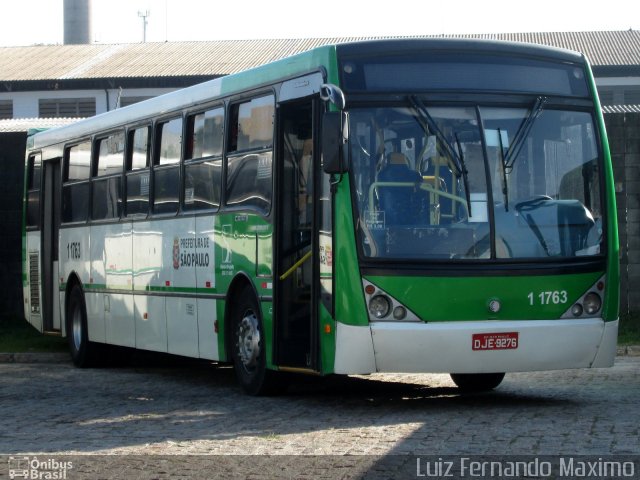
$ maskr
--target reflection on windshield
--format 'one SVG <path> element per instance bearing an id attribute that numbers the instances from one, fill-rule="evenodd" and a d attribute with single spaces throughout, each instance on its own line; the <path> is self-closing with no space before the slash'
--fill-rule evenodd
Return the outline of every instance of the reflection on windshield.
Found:
<path id="1" fill-rule="evenodd" d="M 591 114 L 545 108 L 540 98 L 529 108 L 502 108 L 446 106 L 428 106 L 413 99 L 406 106 L 351 109 L 350 114 L 350 158 L 359 221 L 358 230 L 363 254 L 373 258 L 424 259 L 560 258 L 600 254 L 601 228 L 601 205 L 596 142 Z"/>

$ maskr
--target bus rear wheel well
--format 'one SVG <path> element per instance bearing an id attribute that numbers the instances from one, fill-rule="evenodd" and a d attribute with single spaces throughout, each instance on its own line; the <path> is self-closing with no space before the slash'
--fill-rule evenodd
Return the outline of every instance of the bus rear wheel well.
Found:
<path id="1" fill-rule="evenodd" d="M 234 343 L 232 338 L 233 322 L 233 317 L 234 307 L 243 291 L 248 288 L 253 291 L 258 300 L 257 293 L 253 284 L 249 277 L 244 274 L 238 274 L 232 281 L 226 294 L 224 316 L 224 335 L 225 359 L 228 363 L 233 361 L 232 355 Z"/>

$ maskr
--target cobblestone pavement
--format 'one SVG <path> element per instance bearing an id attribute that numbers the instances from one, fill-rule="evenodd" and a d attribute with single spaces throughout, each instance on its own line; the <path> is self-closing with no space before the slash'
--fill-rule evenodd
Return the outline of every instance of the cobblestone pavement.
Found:
<path id="1" fill-rule="evenodd" d="M 378 375 L 307 380 L 282 397 L 260 398 L 244 396 L 236 385 L 232 368 L 197 364 L 88 369 L 77 369 L 68 364 L 0 364 L 0 455 L 60 454 L 197 455 L 209 454 L 349 455 L 385 456 L 404 455 L 484 455 L 509 453 L 519 455 L 597 455 L 640 454 L 640 357 L 619 357 L 614 368 L 605 369 L 509 374 L 498 389 L 490 393 L 460 396 L 447 375 Z"/>

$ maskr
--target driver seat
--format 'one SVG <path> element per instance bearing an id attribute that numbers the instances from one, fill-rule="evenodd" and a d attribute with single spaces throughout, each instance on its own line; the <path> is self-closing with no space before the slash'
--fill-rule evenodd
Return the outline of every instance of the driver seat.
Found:
<path id="1" fill-rule="evenodd" d="M 405 186 L 388 186 L 382 185 L 378 186 L 379 209 L 385 212 L 385 222 L 386 226 L 403 225 L 413 225 L 426 222 L 429 216 L 422 216 L 424 209 L 423 200 L 428 199 L 428 194 L 420 189 L 419 186 L 423 179 L 419 173 L 409 167 L 409 161 L 404 154 L 395 151 L 389 155 L 388 162 L 378 175 L 378 182 L 396 182 L 413 183 L 415 187 Z"/>

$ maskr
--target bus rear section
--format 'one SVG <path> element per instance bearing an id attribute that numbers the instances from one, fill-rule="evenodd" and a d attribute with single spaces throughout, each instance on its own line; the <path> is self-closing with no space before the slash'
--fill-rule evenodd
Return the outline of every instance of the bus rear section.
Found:
<path id="1" fill-rule="evenodd" d="M 582 56 L 570 52 L 520 45 L 438 41 L 426 49 L 411 43 L 404 49 L 338 47 L 345 107 L 340 114 L 349 131 L 342 158 L 328 169 L 340 174 L 336 197 L 336 224 L 352 222 L 352 232 L 336 232 L 336 252 L 344 252 L 336 268 L 336 372 L 447 372 L 463 382 L 474 374 L 605 366 L 613 365 L 618 325 L 618 242 L 610 156 L 590 69 Z M 345 258 L 354 259 L 351 272 Z"/>

